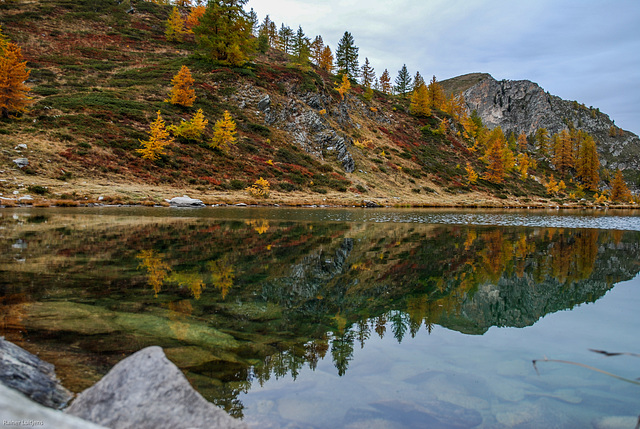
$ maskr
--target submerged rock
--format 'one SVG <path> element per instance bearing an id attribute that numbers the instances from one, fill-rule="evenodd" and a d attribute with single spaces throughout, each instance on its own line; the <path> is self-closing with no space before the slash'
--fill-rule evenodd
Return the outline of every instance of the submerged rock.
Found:
<path id="1" fill-rule="evenodd" d="M 47 429 L 107 429 L 102 426 L 99 426 L 71 415 L 45 407 L 31 400 L 20 393 L 1 384 L 0 385 L 0 409 L 2 412 L 1 416 L 4 426 L 9 427 L 35 427 Z"/>
<path id="2" fill-rule="evenodd" d="M 173 207 L 205 207 L 204 203 L 200 200 L 191 198 L 185 195 L 181 197 L 175 197 L 169 200 L 165 200 Z"/>
<path id="3" fill-rule="evenodd" d="M 0 337 L 0 382 L 24 394 L 33 400 L 47 407 L 58 409 L 64 407 L 72 397 L 72 393 L 63 387 L 57 379 L 53 365 L 41 360 L 36 356 Z"/>
<path id="4" fill-rule="evenodd" d="M 134 428 L 139 429 L 154 429 L 221 428 L 230 429 L 247 427 L 243 422 L 233 419 L 226 412 L 205 400 L 200 394 L 193 389 L 180 370 L 168 360 L 160 347 L 153 346 L 143 349 L 120 362 L 101 380 L 97 384 L 81 393 L 65 412 L 114 429 Z"/>

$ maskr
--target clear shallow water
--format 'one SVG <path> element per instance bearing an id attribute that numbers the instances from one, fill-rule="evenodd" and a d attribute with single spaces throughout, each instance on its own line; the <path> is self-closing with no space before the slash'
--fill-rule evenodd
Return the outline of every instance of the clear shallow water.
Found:
<path id="1" fill-rule="evenodd" d="M 121 358 L 151 343 L 160 345 L 204 396 L 256 427 L 389 427 L 396 428 L 441 427 L 592 427 L 607 418 L 620 417 L 633 428 L 640 407 L 640 387 L 571 365 L 539 362 L 537 375 L 530 360 L 544 358 L 576 361 L 631 378 L 640 376 L 639 358 L 627 357 L 602 358 L 587 349 L 637 352 L 640 240 L 638 217 L 627 213 L 430 211 L 426 210 L 225 209 L 187 210 L 110 209 L 0 211 L 0 333 L 55 363 L 66 385 L 77 391 L 89 386 Z"/>

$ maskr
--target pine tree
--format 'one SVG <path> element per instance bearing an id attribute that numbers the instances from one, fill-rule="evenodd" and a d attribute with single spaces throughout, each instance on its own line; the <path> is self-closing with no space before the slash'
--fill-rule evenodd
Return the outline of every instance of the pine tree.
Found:
<path id="1" fill-rule="evenodd" d="M 183 65 L 177 75 L 174 76 L 172 80 L 173 87 L 170 93 L 170 99 L 166 100 L 172 104 L 188 107 L 192 106 L 196 98 L 195 91 L 192 87 L 194 83 L 194 79 L 192 77 L 189 69 L 187 66 Z"/>
<path id="2" fill-rule="evenodd" d="M 407 69 L 406 65 L 405 63 L 399 71 L 398 75 L 395 80 L 396 85 L 395 86 L 395 91 L 399 94 L 404 98 L 409 91 L 411 87 L 412 79 Z"/>
<path id="3" fill-rule="evenodd" d="M 166 28 L 165 35 L 167 41 L 180 42 L 184 41 L 184 36 L 188 31 L 185 26 L 185 21 L 182 17 L 180 12 L 177 7 L 174 7 L 168 19 L 165 23 Z"/>
<path id="4" fill-rule="evenodd" d="M 298 65 L 303 66 L 308 64 L 310 56 L 310 43 L 309 39 L 305 35 L 303 30 L 300 25 L 299 28 L 294 36 L 292 40 L 292 54 L 294 58 L 294 62 Z"/>
<path id="5" fill-rule="evenodd" d="M 248 0 L 209 0 L 204 15 L 200 18 L 199 23 L 193 30 L 195 34 L 199 49 L 205 53 L 208 57 L 226 64 L 237 66 L 244 64 L 249 58 L 255 49 L 255 40 L 252 35 L 252 29 L 246 12 L 242 9 Z"/>
<path id="6" fill-rule="evenodd" d="M 615 174 L 614 178 L 611 182 L 611 192 L 610 197 L 611 201 L 616 201 L 618 202 L 623 201 L 627 201 L 631 198 L 631 194 L 623 177 L 622 172 L 618 169 Z"/>
<path id="7" fill-rule="evenodd" d="M 334 58 L 331 50 L 328 45 L 323 48 L 319 63 L 320 68 L 325 70 L 330 73 L 333 71 Z"/>
<path id="8" fill-rule="evenodd" d="M 144 141 L 139 140 L 142 146 L 142 148 L 136 150 L 137 152 L 142 154 L 142 158 L 152 160 L 160 159 L 160 155 L 165 154 L 164 147 L 173 142 L 173 138 L 169 136 L 169 132 L 165 127 L 165 122 L 161 116 L 161 112 L 157 110 L 157 119 L 151 124 L 149 140 Z"/>
<path id="9" fill-rule="evenodd" d="M 320 66 L 322 58 L 322 54 L 325 47 L 322 37 L 318 34 L 314 39 L 310 46 L 311 59 L 316 66 Z"/>
<path id="10" fill-rule="evenodd" d="M 223 118 L 217 121 L 214 127 L 213 136 L 209 144 L 212 148 L 218 148 L 223 151 L 228 150 L 230 144 L 236 143 L 236 124 L 228 111 L 224 111 Z"/>
<path id="11" fill-rule="evenodd" d="M 373 68 L 370 64 L 368 58 L 365 58 L 365 62 L 362 67 L 361 72 L 362 85 L 366 88 L 371 88 L 375 78 L 375 73 Z"/>
<path id="12" fill-rule="evenodd" d="M 292 54 L 294 33 L 292 29 L 283 23 L 278 33 L 278 46 L 281 51 L 287 54 Z"/>
<path id="13" fill-rule="evenodd" d="M 265 40 L 267 47 L 274 47 L 271 38 L 270 29 L 272 22 L 269 16 L 270 15 L 266 15 L 262 23 L 259 28 L 258 33 L 259 45 L 261 39 Z M 266 49 L 263 51 L 266 52 Z"/>
<path id="14" fill-rule="evenodd" d="M 380 77 L 380 78 L 379 82 L 381 90 L 383 93 L 388 95 L 391 94 L 392 88 L 390 75 L 387 69 L 386 68 Z"/>
<path id="15" fill-rule="evenodd" d="M 257 14 L 254 10 L 252 7 L 247 15 L 247 19 L 249 24 L 251 28 L 251 34 L 255 36 L 259 35 L 258 34 L 259 26 L 259 19 Z"/>
<path id="16" fill-rule="evenodd" d="M 412 91 L 413 91 L 417 88 L 422 85 L 426 87 L 426 84 L 424 80 L 419 71 L 417 71 L 415 76 L 413 79 Z"/>
<path id="17" fill-rule="evenodd" d="M 358 62 L 358 52 L 359 48 L 355 46 L 353 36 L 346 30 L 344 34 L 340 40 L 335 54 L 338 73 L 346 74 L 351 79 L 357 78 L 359 69 Z"/>
<path id="18" fill-rule="evenodd" d="M 415 87 L 411 97 L 410 112 L 417 116 L 423 116 L 425 117 L 431 115 L 431 110 L 429 104 L 429 98 L 427 89 L 424 83 L 423 83 Z"/>
<path id="19" fill-rule="evenodd" d="M 4 118 L 9 118 L 10 113 L 24 112 L 31 101 L 27 94 L 29 89 L 24 83 L 28 78 L 30 72 L 26 68 L 26 61 L 23 61 L 21 48 L 13 43 L 7 42 L 0 55 L 0 116 Z"/>

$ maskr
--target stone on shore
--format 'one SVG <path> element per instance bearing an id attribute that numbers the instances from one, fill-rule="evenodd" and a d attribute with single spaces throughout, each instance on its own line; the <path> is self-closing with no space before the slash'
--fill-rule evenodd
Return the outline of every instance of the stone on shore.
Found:
<path id="1" fill-rule="evenodd" d="M 66 411 L 70 414 L 113 429 L 185 429 L 194 428 L 209 429 L 218 428 L 233 429 L 248 428 L 244 423 L 231 417 L 223 410 L 210 403 L 194 390 L 180 370 L 168 360 L 160 347 L 154 346 L 143 349 L 120 362 L 101 380 L 92 387 L 81 393 Z"/>
<path id="2" fill-rule="evenodd" d="M 61 385 L 56 376 L 54 366 L 41 360 L 36 356 L 0 337 L 0 383 L 23 393 L 34 401 L 47 407 L 59 409 L 65 406 L 74 395 Z"/>
<path id="3" fill-rule="evenodd" d="M 205 207 L 204 203 L 200 200 L 191 198 L 185 195 L 181 197 L 175 197 L 169 200 L 165 200 L 173 207 Z"/>
<path id="4" fill-rule="evenodd" d="M 22 394 L 0 383 L 0 402 L 1 418 L 5 427 L 34 427 L 46 429 L 107 429 L 102 426 L 99 426 L 76 417 L 62 412 L 45 407 L 31 400 Z"/>

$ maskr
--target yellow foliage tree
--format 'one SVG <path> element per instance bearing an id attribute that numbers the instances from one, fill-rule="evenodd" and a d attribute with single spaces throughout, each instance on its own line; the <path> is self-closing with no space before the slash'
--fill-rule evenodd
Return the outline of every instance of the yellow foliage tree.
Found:
<path id="1" fill-rule="evenodd" d="M 270 193 L 270 184 L 267 180 L 260 177 L 251 187 L 247 187 L 246 190 L 251 196 L 258 198 L 268 198 Z"/>
<path id="2" fill-rule="evenodd" d="M 199 24 L 199 20 L 204 14 L 207 8 L 203 5 L 199 5 L 191 8 L 190 12 L 186 20 L 185 25 L 189 32 L 193 33 L 192 29 Z"/>
<path id="3" fill-rule="evenodd" d="M 594 141 L 593 137 L 587 134 L 582 140 L 578 152 L 576 163 L 576 169 L 577 175 L 586 186 L 589 189 L 593 191 L 597 190 L 599 181 L 600 180 L 599 173 L 600 164 L 595 141 Z"/>
<path id="4" fill-rule="evenodd" d="M 340 84 L 336 84 L 336 89 L 340 95 L 342 100 L 344 100 L 346 94 L 350 91 L 351 87 L 351 84 L 349 80 L 348 76 L 345 72 L 342 76 L 342 79 Z"/>
<path id="5" fill-rule="evenodd" d="M 465 169 L 467 173 L 467 181 L 469 184 L 473 184 L 477 182 L 479 176 L 478 175 L 473 168 L 469 162 L 468 161 Z"/>
<path id="6" fill-rule="evenodd" d="M 137 152 L 142 154 L 142 158 L 152 160 L 160 159 L 160 155 L 165 154 L 164 147 L 173 142 L 173 138 L 169 136 L 169 132 L 165 126 L 165 121 L 162 119 L 160 110 L 157 113 L 157 119 L 151 124 L 150 131 L 150 139 L 145 141 L 139 140 L 142 146 Z"/>
<path id="7" fill-rule="evenodd" d="M 236 124 L 228 111 L 224 111 L 223 118 L 217 121 L 214 127 L 213 136 L 209 144 L 211 147 L 226 151 L 229 147 L 230 144 L 236 143 Z"/>
<path id="8" fill-rule="evenodd" d="M 12 43 L 6 43 L 0 52 L 0 113 L 2 117 L 8 118 L 10 113 L 14 113 L 24 112 L 31 101 L 27 94 L 29 89 L 24 83 L 27 79 L 30 73 L 26 68 L 26 62 L 22 58 L 21 48 Z"/>
<path id="9" fill-rule="evenodd" d="M 563 129 L 560 133 L 554 136 L 554 155 L 553 162 L 555 167 L 561 174 L 565 174 L 574 166 L 573 147 L 569 132 Z"/>
<path id="10" fill-rule="evenodd" d="M 325 70 L 330 73 L 333 71 L 334 65 L 334 57 L 331 50 L 329 46 L 324 46 L 320 54 L 318 65 L 320 68 Z"/>
<path id="11" fill-rule="evenodd" d="M 156 298 L 160 291 L 163 283 L 168 273 L 171 269 L 167 263 L 163 261 L 163 254 L 158 254 L 153 250 L 143 250 L 135 257 L 140 260 L 139 268 L 144 268 L 148 274 L 148 283 L 153 289 Z"/>
<path id="12" fill-rule="evenodd" d="M 215 261 L 211 261 L 208 265 L 211 273 L 212 282 L 214 286 L 221 291 L 222 298 L 225 299 L 229 291 L 233 287 L 233 283 L 235 276 L 234 271 L 234 267 L 230 264 L 226 258 Z"/>
<path id="13" fill-rule="evenodd" d="M 185 26 L 185 21 L 182 17 L 180 12 L 177 7 L 174 7 L 168 19 L 165 23 L 166 30 L 165 31 L 165 36 L 167 41 L 182 42 L 184 39 L 184 35 L 188 33 L 188 31 Z"/>
<path id="14" fill-rule="evenodd" d="M 410 109 L 411 113 L 417 116 L 427 116 L 431 115 L 430 103 L 429 98 L 428 90 L 424 84 L 419 84 L 414 90 L 411 97 Z"/>
<path id="15" fill-rule="evenodd" d="M 444 110 L 446 102 L 446 98 L 443 87 L 437 82 L 435 75 L 434 75 L 429 83 L 427 88 L 428 90 L 430 102 L 430 107 L 434 109 Z"/>
<path id="16" fill-rule="evenodd" d="M 520 151 L 521 152 L 525 152 L 527 149 L 528 144 L 527 137 L 525 133 L 520 133 L 518 136 L 517 141 L 518 147 Z"/>
<path id="17" fill-rule="evenodd" d="M 183 65 L 177 75 L 174 76 L 172 80 L 173 87 L 170 93 L 170 99 L 164 100 L 173 104 L 180 105 L 187 107 L 191 107 L 196 99 L 195 91 L 192 87 L 194 80 L 188 67 Z"/>
<path id="18" fill-rule="evenodd" d="M 198 109 L 195 115 L 188 121 L 184 121 L 178 126 L 173 125 L 166 128 L 175 136 L 183 138 L 187 140 L 199 140 L 202 136 L 209 121 L 204 116 L 203 109 Z"/>
<path id="19" fill-rule="evenodd" d="M 0 25 L 0 56 L 4 55 L 4 53 L 7 48 L 9 42 L 8 41 L 6 37 L 3 33 L 2 31 L 2 27 Z"/>

